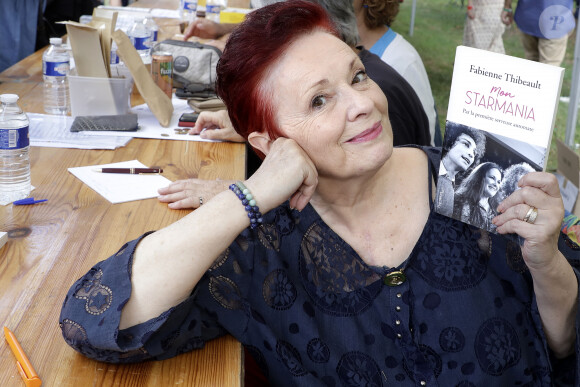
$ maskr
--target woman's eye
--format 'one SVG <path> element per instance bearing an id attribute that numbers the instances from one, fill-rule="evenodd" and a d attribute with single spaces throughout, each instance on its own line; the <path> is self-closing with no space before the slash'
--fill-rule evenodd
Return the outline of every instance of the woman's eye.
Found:
<path id="1" fill-rule="evenodd" d="M 366 72 L 361 70 L 362 71 L 357 72 L 353 80 L 353 84 L 361 82 L 365 80 L 367 76 Z"/>
<path id="2" fill-rule="evenodd" d="M 315 97 L 314 97 L 311 103 L 311 106 L 314 108 L 319 108 L 323 106 L 326 102 L 326 97 L 322 96 L 323 95 L 319 95 Z"/>

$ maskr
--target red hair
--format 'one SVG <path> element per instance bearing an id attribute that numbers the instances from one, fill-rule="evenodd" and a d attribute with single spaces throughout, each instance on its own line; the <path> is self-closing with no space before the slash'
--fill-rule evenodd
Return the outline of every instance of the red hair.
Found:
<path id="1" fill-rule="evenodd" d="M 272 139 L 279 137 L 279 131 L 275 120 L 271 97 L 261 86 L 269 68 L 279 59 L 290 45 L 301 36 L 322 30 L 340 38 L 340 36 L 328 14 L 320 5 L 300 0 L 288 0 L 257 9 L 248 14 L 245 19 L 231 34 L 217 66 L 216 92 L 226 105 L 230 119 L 236 131 L 247 140 L 249 134 L 254 131 L 267 132 Z M 263 154 L 256 150 L 259 156 L 263 158 Z"/>

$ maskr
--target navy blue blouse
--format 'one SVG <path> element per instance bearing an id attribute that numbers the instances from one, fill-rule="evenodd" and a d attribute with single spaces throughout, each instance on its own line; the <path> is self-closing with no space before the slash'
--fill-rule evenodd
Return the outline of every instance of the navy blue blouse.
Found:
<path id="1" fill-rule="evenodd" d="M 431 212 L 421 236 L 407 260 L 398 268 L 368 266 L 350 246 L 326 225 L 310 204 L 301 213 L 290 209 L 287 203 L 266 214 L 264 225 L 253 230 L 247 229 L 220 256 L 198 284 L 188 299 L 154 319 L 125 330 L 118 330 L 121 311 L 130 296 L 132 257 L 139 239 L 128 243 L 116 254 L 95 266 L 72 286 L 64 302 L 60 322 L 65 340 L 78 351 L 97 360 L 111 362 L 131 362 L 168 358 L 203 346 L 206 341 L 228 333 L 242 342 L 274 385 L 327 386 L 527 386 L 578 385 L 579 365 L 577 354 L 561 361 L 554 359 L 547 345 L 534 296 L 531 277 L 523 261 L 519 246 L 508 239 Z M 562 235 L 558 247 L 570 261 L 578 277 L 579 247 Z M 423 148 L 429 156 L 432 175 L 436 180 L 440 156 L 439 149 Z"/>

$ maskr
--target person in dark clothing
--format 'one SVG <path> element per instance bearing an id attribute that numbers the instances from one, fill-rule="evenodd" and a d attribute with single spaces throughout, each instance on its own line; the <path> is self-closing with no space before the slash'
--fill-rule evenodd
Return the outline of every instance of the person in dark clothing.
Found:
<path id="1" fill-rule="evenodd" d="M 61 21 L 79 21 L 82 15 L 92 15 L 94 8 L 103 4 L 102 1 L 96 0 L 46 0 L 46 6 L 39 22 L 37 31 L 36 50 L 40 49 L 48 45 L 50 37 L 61 37 L 66 34 L 66 26 L 62 24 L 57 23 Z"/>

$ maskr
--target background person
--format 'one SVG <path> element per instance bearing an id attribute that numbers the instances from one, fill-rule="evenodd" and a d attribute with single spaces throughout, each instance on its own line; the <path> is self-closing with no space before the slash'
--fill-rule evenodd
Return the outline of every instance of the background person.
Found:
<path id="1" fill-rule="evenodd" d="M 490 51 L 505 54 L 503 40 L 503 36 L 505 29 L 505 25 L 502 21 L 501 16 L 504 6 L 504 0 L 468 0 L 463 39 L 463 45 L 471 47 Z"/>
<path id="2" fill-rule="evenodd" d="M 502 20 L 506 25 L 510 25 L 514 19 L 521 33 L 521 39 L 526 59 L 557 66 L 561 65 L 565 55 L 569 33 L 574 29 L 575 21 L 572 12 L 572 0 L 518 0 L 514 16 L 512 9 L 512 0 L 505 0 L 504 9 L 501 14 Z"/>
<path id="3" fill-rule="evenodd" d="M 230 332 L 248 348 L 274 385 L 347 385 L 365 380 L 378 385 L 395 379 L 398 385 L 520 385 L 563 376 L 560 359 L 572 360 L 564 370 L 576 375 L 578 275 L 557 247 L 563 208 L 555 176 L 543 172 L 525 175 L 521 188 L 499 205 L 500 215 L 494 219 L 499 234 L 516 232 L 526 240 L 522 247 L 431 211 L 439 150 L 431 148 L 393 147 L 386 98 L 378 86 L 367 77 L 359 57 L 339 36 L 323 9 L 308 2 L 290 1 L 256 9 L 229 38 L 218 68 L 217 90 L 237 131 L 266 157 L 259 170 L 244 183 L 264 214 L 262 221 L 252 222 L 241 200 L 253 200 L 234 186 L 170 226 L 126 244 L 113 257 L 99 263 L 72 287 L 63 305 L 60 321 L 65 340 L 78 351 L 102 361 L 127 362 L 167 358 L 200 347 L 206 341 Z M 563 243 L 559 246 L 576 265 L 579 253 Z M 537 214 L 532 222 L 521 221 L 532 208 Z M 526 263 L 520 270 L 512 270 L 510 262 Z"/>
<path id="4" fill-rule="evenodd" d="M 379 56 L 383 61 L 391 66 L 409 82 L 417 94 L 428 117 L 431 140 L 431 145 L 441 146 L 442 141 L 441 132 L 429 79 L 422 60 L 415 48 L 404 38 L 393 30 L 391 25 L 399 11 L 400 0 L 354 0 L 353 5 L 357 20 L 358 31 L 360 36 L 360 43 L 371 52 Z"/>

